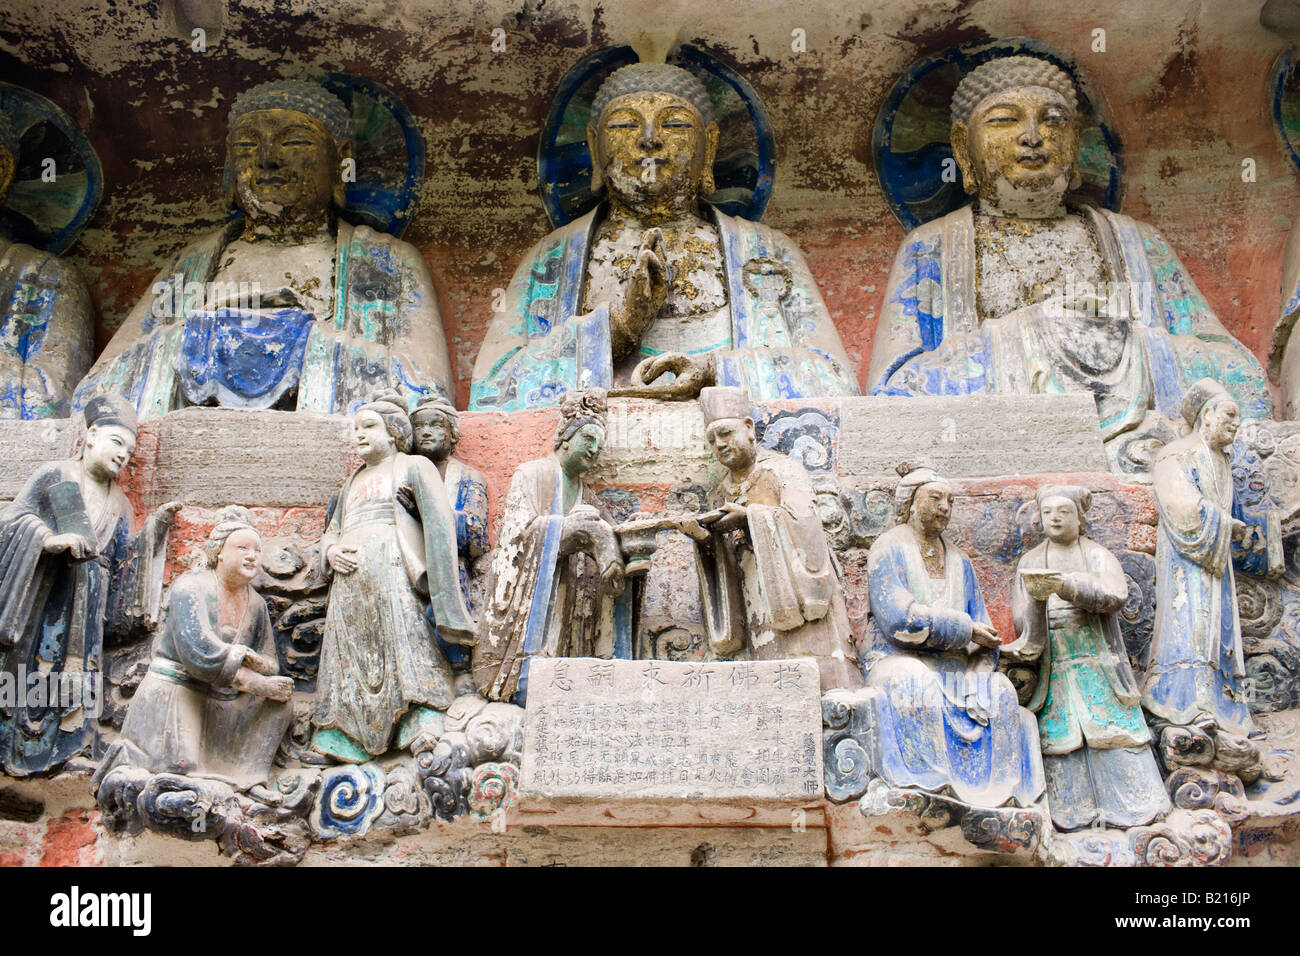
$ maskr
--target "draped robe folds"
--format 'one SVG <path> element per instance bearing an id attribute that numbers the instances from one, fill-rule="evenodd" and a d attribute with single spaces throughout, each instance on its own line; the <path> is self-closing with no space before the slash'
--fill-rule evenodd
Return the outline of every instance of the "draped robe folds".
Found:
<path id="1" fill-rule="evenodd" d="M 1036 802 L 1046 788 L 1035 717 L 1019 705 L 1015 690 L 1006 676 L 996 671 L 997 652 L 984 649 L 968 654 L 973 621 L 989 624 L 989 617 L 970 560 L 944 537 L 945 575 L 941 590 L 929 580 L 913 528 L 902 524 L 879 536 L 867 557 L 874 649 L 864 662 L 873 729 L 868 739 L 872 770 L 893 787 L 946 791 L 968 805 L 995 808 L 1012 802 L 1023 807 Z M 985 723 L 970 713 L 976 703 L 991 715 Z"/>
<path id="2" fill-rule="evenodd" d="M 142 421 L 186 405 L 185 391 L 201 390 L 205 396 L 236 396 L 239 407 L 270 407 L 296 380 L 297 410 L 350 415 L 381 387 L 391 387 L 405 395 L 411 405 L 426 394 L 455 395 L 448 353 L 431 276 L 418 249 L 393 237 L 340 221 L 337 226 L 334 266 L 334 315 L 321 317 L 295 308 L 256 313 L 238 310 L 204 311 L 207 286 L 218 270 L 222 252 L 240 233 L 243 223 L 240 219 L 181 250 L 159 273 L 149 293 L 135 307 L 74 393 L 73 409 L 80 409 L 96 394 L 119 394 L 133 402 Z M 206 356 L 195 369 L 196 355 Z"/>
<path id="3" fill-rule="evenodd" d="M 93 308 L 89 292 L 74 266 L 49 253 L 0 237 L 0 419 L 29 419 L 67 417 L 74 388 L 90 366 L 94 343 Z"/>
<path id="4" fill-rule="evenodd" d="M 1090 391 L 1098 396 L 1104 441 L 1138 428 L 1151 407 L 1176 422 L 1185 387 L 1205 376 L 1218 380 L 1237 399 L 1243 419 L 1268 418 L 1273 408 L 1265 373 L 1252 354 L 1229 334 L 1192 282 L 1175 254 L 1155 228 L 1117 213 L 1090 207 L 1078 208 L 1097 240 L 1107 276 L 1119 292 L 1108 299 L 1126 338 L 1122 348 L 1110 341 L 1110 368 L 1091 368 L 1088 361 L 1071 354 L 1059 316 L 1035 322 L 1017 322 L 1017 313 L 981 321 L 977 311 L 977 267 L 972 207 L 968 205 L 913 230 L 902 244 L 893 264 L 866 385 L 876 395 L 946 395 Z"/>
<path id="5" fill-rule="evenodd" d="M 596 387 L 609 388 L 615 385 L 607 304 L 580 315 L 591 243 L 604 210 L 599 207 L 542 239 L 522 260 L 507 291 L 505 309 L 493 318 L 475 364 L 469 410 L 509 411 L 558 405 L 565 391 Z M 731 321 L 731 348 L 713 352 L 718 386 L 744 386 L 753 401 L 860 394 L 857 379 L 834 324 L 799 249 L 786 236 L 768 226 L 732 217 L 708 206 L 719 233 Z"/>
<path id="6" fill-rule="evenodd" d="M 1148 823 L 1170 810 L 1170 802 L 1149 744 L 1151 737 L 1139 704 L 1141 696 L 1120 631 L 1117 615 L 1128 597 L 1126 574 L 1112 553 L 1085 536 L 1077 541 L 1087 570 L 1064 570 L 1061 593 L 1041 602 L 1030 597 L 1019 570 L 1048 568 L 1048 542 L 1043 542 L 1020 557 L 1011 602 L 1018 640 L 1002 649 L 1008 657 L 1039 663 L 1039 678 L 1028 709 L 1038 714 L 1049 810 L 1058 829 L 1071 830 L 1098 823 L 1126 827 Z"/>
<path id="7" fill-rule="evenodd" d="M 822 691 L 863 686 L 843 595 L 843 585 L 815 505 L 810 477 L 800 464 L 781 454 L 762 448 L 748 477 L 739 485 L 729 475 L 715 491 L 718 500 L 746 505 L 748 535 L 743 532 L 713 532 L 708 542 L 697 542 L 696 563 L 710 648 L 721 658 L 763 660 L 811 656 L 818 662 Z"/>
<path id="8" fill-rule="evenodd" d="M 231 685 L 249 650 L 275 661 L 277 652 L 265 601 L 251 588 L 246 588 L 247 604 L 243 617 L 233 632 L 220 626 L 220 586 L 214 571 L 203 569 L 182 574 L 170 587 L 168 616 L 157 642 L 150 668 L 132 699 L 119 740 L 111 746 L 96 776 L 96 783 L 117 766 L 139 767 L 155 773 L 172 773 L 219 780 L 240 789 L 266 783 L 276 751 L 292 719 L 292 704 L 236 691 Z"/>
<path id="9" fill-rule="evenodd" d="M 93 756 L 98 757 L 97 719 L 105 686 L 101 667 L 105 632 L 125 635 L 136 622 L 156 620 L 161 592 L 167 525 L 152 516 L 137 535 L 131 533 L 132 509 L 123 492 L 112 484 L 103 512 L 91 519 L 97 552 L 95 557 L 76 562 L 66 553 L 44 554 L 43 543 L 59 526 L 50 490 L 65 482 L 81 483 L 82 465 L 77 459 L 43 464 L 29 479 L 0 522 L 0 655 L 4 676 L 18 697 L 0 720 L 0 759 L 6 772 L 17 776 L 48 771 L 90 746 Z M 26 690 L 18 678 L 45 673 L 47 686 L 60 681 L 68 690 L 55 705 L 22 699 Z"/>
<path id="10" fill-rule="evenodd" d="M 452 700 L 451 672 L 436 643 L 435 624 L 444 639 L 472 640 L 474 627 L 461 593 L 456 556 L 455 521 L 437 468 L 426 458 L 399 453 L 374 468 L 359 468 L 345 483 L 321 544 L 323 572 L 332 578 L 326 616 L 313 722 L 318 730 L 337 729 L 372 757 L 386 753 L 398 720 L 424 721 L 423 708 L 445 713 Z M 325 553 L 334 543 L 358 548 L 359 568 L 347 575 L 332 571 Z M 397 489 L 410 490 L 419 519 L 397 502 Z M 405 746 L 419 731 L 415 724 L 403 724 L 397 746 Z"/>
<path id="11" fill-rule="evenodd" d="M 631 657 L 630 582 L 618 597 L 603 585 L 596 562 L 585 553 L 562 554 L 564 520 L 571 509 L 565 509 L 566 477 L 558 459 L 553 455 L 523 463 L 513 473 L 488 582 L 488 604 L 481 618 L 479 639 L 473 654 L 474 679 L 480 693 L 493 700 L 526 704 L 529 659 L 536 657 Z M 584 483 L 575 502 L 590 505 L 605 515 L 601 503 Z"/>
<path id="12" fill-rule="evenodd" d="M 1159 518 L 1156 558 L 1156 617 L 1142 702 L 1150 713 L 1172 724 L 1189 725 L 1205 714 L 1213 718 L 1221 729 L 1242 737 L 1254 729 L 1242 684 L 1245 672 L 1233 563 L 1244 564 L 1257 557 L 1246 554 L 1231 540 L 1232 518 L 1267 528 L 1265 520 L 1244 515 L 1236 504 L 1230 467 L 1225 456 L 1212 450 L 1199 434 L 1195 432 L 1166 446 L 1157 459 L 1153 474 Z"/>
<path id="13" fill-rule="evenodd" d="M 455 458 L 448 458 L 443 476 L 447 499 L 453 513 L 455 525 L 459 583 L 466 607 L 475 610 L 471 585 L 474 562 L 488 551 L 488 528 L 489 506 L 486 481 L 480 472 Z M 445 642 L 439 637 L 439 645 L 454 670 L 461 671 L 471 666 L 469 648 Z"/>

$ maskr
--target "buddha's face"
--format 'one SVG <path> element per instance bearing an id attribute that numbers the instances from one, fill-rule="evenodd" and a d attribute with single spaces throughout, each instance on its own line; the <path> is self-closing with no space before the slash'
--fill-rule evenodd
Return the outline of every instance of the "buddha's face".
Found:
<path id="1" fill-rule="evenodd" d="M 333 205 L 342 205 L 341 155 L 329 131 L 315 118 L 293 110 L 278 108 L 250 112 L 240 117 L 232 127 L 228 141 L 237 204 L 251 219 L 286 222 L 303 222 L 322 218 Z"/>
<path id="2" fill-rule="evenodd" d="M 954 123 L 951 142 L 968 192 L 978 193 L 982 198 L 997 201 L 1010 195 L 1045 195 L 1057 202 L 1064 198 L 1073 177 L 1079 141 L 1078 120 L 1065 98 L 1055 90 L 1035 86 L 1013 88 L 989 95 L 976 106 L 967 124 Z"/>
<path id="3" fill-rule="evenodd" d="M 706 439 L 720 462 L 732 472 L 743 472 L 753 464 L 757 456 L 757 446 L 755 426 L 751 419 L 719 419 L 709 424 L 706 430 Z"/>
<path id="4" fill-rule="evenodd" d="M 1045 498 L 1040 505 L 1040 519 L 1047 538 L 1055 544 L 1071 544 L 1077 540 L 1081 530 L 1079 513 L 1074 501 L 1066 496 L 1056 495 Z"/>
<path id="5" fill-rule="evenodd" d="M 396 441 L 389 431 L 382 417 L 374 410 L 367 409 L 359 412 L 354 419 L 354 441 L 359 456 L 368 463 L 385 460 L 396 453 Z"/>
<path id="6" fill-rule="evenodd" d="M 562 443 L 557 451 L 563 470 L 570 475 L 580 475 L 594 467 L 601 451 L 606 437 L 604 427 L 593 422 L 584 425 Z"/>
<path id="7" fill-rule="evenodd" d="M 942 533 L 947 527 L 950 520 L 953 497 L 951 486 L 941 480 L 925 484 L 916 490 L 912 503 L 910 522 L 925 535 L 936 535 Z"/>
<path id="8" fill-rule="evenodd" d="M 128 428 L 116 425 L 91 425 L 87 431 L 82 458 L 86 471 L 99 480 L 115 480 L 127 464 L 135 448 L 136 438 Z"/>
<path id="9" fill-rule="evenodd" d="M 1239 407 L 1233 399 L 1221 399 L 1210 406 L 1202 414 L 1202 434 L 1210 445 L 1218 449 L 1227 448 L 1234 441 L 1240 425 Z"/>
<path id="10" fill-rule="evenodd" d="M 215 571 L 220 579 L 233 584 L 246 584 L 252 581 L 261 570 L 261 538 L 253 529 L 240 529 L 229 535 L 218 554 Z"/>
<path id="11" fill-rule="evenodd" d="M 595 173 L 615 197 L 638 212 L 650 212 L 674 202 L 691 201 L 712 188 L 704 188 L 706 177 L 711 185 L 711 171 L 718 144 L 718 126 L 705 122 L 699 110 L 685 98 L 662 92 L 645 92 L 624 95 L 610 101 L 588 134 Z"/>
<path id="12" fill-rule="evenodd" d="M 453 446 L 449 424 L 443 415 L 426 413 L 413 418 L 414 440 L 417 451 L 424 456 L 437 460 L 445 458 L 452 452 Z"/>
<path id="13" fill-rule="evenodd" d="M 13 181 L 16 170 L 16 157 L 6 149 L 0 147 L 0 202 L 4 199 Z"/>

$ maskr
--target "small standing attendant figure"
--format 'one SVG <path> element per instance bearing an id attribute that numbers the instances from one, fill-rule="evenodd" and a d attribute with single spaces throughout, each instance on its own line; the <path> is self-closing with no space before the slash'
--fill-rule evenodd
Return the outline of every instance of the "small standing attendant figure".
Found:
<path id="1" fill-rule="evenodd" d="M 607 401 L 603 389 L 565 393 L 551 455 L 522 463 L 513 473 L 488 581 L 488 601 L 473 658 L 473 673 L 478 692 L 490 700 L 526 704 L 530 662 L 533 657 L 631 657 L 631 591 L 625 591 L 625 567 L 620 542 L 599 499 L 583 477 L 595 466 L 606 439 Z"/>
<path id="2" fill-rule="evenodd" d="M 460 587 L 467 607 L 475 611 L 473 582 L 475 561 L 489 551 L 488 525 L 490 504 L 484 474 L 452 455 L 460 441 L 459 413 L 452 404 L 440 395 L 428 395 L 419 401 L 411 414 L 414 450 L 434 463 L 441 475 L 448 502 L 454 514 Z M 467 675 L 471 665 L 469 648 L 443 641 L 440 645 L 458 676 L 458 690 L 469 683 L 472 692 L 472 678 Z"/>
<path id="3" fill-rule="evenodd" d="M 1242 682 L 1245 674 L 1233 563 L 1259 562 L 1276 527 L 1244 514 L 1236 500 L 1227 450 L 1234 440 L 1241 420 L 1237 403 L 1220 384 L 1209 378 L 1196 382 L 1187 391 L 1180 411 L 1192 432 L 1164 447 L 1152 471 L 1159 518 L 1156 558 L 1157 611 L 1142 704 L 1155 718 L 1166 763 L 1210 763 L 1227 772 L 1251 771 L 1259 766 L 1258 746 L 1245 738 L 1254 730 Z"/>
<path id="4" fill-rule="evenodd" d="M 932 470 L 903 464 L 895 494 L 896 526 L 880 536 L 868 552 L 868 580 L 875 650 L 863 659 L 873 712 L 870 754 L 872 770 L 892 787 L 948 794 L 973 807 L 996 808 L 1013 803 L 1024 808 L 1038 801 L 1045 787 L 1034 716 L 1019 705 L 1015 689 L 1007 677 L 996 670 L 1000 640 L 991 624 L 970 559 L 943 534 L 951 516 L 953 492 L 949 483 Z"/>
<path id="5" fill-rule="evenodd" d="M 1039 662 L 1039 678 L 1028 708 L 1038 715 L 1049 809 L 1055 826 L 1064 831 L 1099 825 L 1124 828 L 1150 823 L 1170 810 L 1170 802 L 1150 747 L 1151 735 L 1140 706 L 1140 693 L 1121 635 L 1117 615 L 1128 597 L 1127 579 L 1118 560 L 1105 548 L 1083 534 L 1092 494 L 1079 486 L 1046 486 L 1038 489 L 1037 503 L 1046 540 L 1020 557 L 1012 599 L 1013 617 L 1018 640 L 1002 649 L 1008 659 Z"/>
<path id="6" fill-rule="evenodd" d="M 293 678 L 278 675 L 277 655 L 265 601 L 250 585 L 261 569 L 261 540 L 246 509 L 233 507 L 222 510 L 205 549 L 206 567 L 182 574 L 171 587 L 167 620 L 156 645 L 150 667 L 131 702 L 120 738 L 110 749 L 94 781 L 95 786 L 117 765 L 218 780 L 242 790 L 265 785 L 274 756 L 292 718 Z"/>
<path id="7" fill-rule="evenodd" d="M 707 441 L 727 473 L 710 494 L 716 510 L 699 521 L 689 519 L 682 529 L 697 541 L 696 563 L 710 648 L 717 657 L 760 660 L 811 657 L 818 663 L 821 691 L 863 686 L 843 594 L 843 584 L 816 507 L 812 480 L 801 464 L 775 451 L 759 447 L 748 394 L 742 388 L 710 387 L 702 389 L 699 400 L 705 416 Z"/>
<path id="8" fill-rule="evenodd" d="M 82 447 L 74 458 L 41 464 L 0 519 L 0 666 L 17 688 L 43 687 L 46 692 L 0 712 L 0 760 L 6 773 L 16 776 L 50 771 L 89 746 L 96 758 L 97 722 L 102 690 L 102 652 L 105 633 L 128 632 L 137 621 L 155 621 L 160 597 L 167 534 L 180 503 L 172 502 L 157 508 L 137 534 L 131 534 L 133 509 L 116 482 L 135 449 L 137 425 L 134 410 L 117 397 L 99 397 L 86 404 L 83 414 L 87 430 Z"/>
<path id="9" fill-rule="evenodd" d="M 362 762 L 385 753 L 391 744 L 417 752 L 432 746 L 442 734 L 444 713 L 454 698 L 452 672 L 436 641 L 435 630 L 450 644 L 473 644 L 475 628 L 462 595 L 458 574 L 455 523 L 437 467 L 426 458 L 410 454 L 413 434 L 410 419 L 399 398 L 384 396 L 361 407 L 354 420 L 356 449 L 364 464 L 345 482 L 322 542 L 326 575 L 332 574 L 317 687 L 313 747 L 320 753 L 346 762 Z"/>

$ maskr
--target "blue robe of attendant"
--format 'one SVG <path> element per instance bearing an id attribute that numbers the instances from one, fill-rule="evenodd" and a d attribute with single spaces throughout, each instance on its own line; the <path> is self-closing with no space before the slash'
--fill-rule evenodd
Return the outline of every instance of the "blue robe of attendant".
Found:
<path id="1" fill-rule="evenodd" d="M 974 807 L 1029 806 L 1041 797 L 1045 786 L 1035 718 L 1019 705 L 1015 689 L 1004 675 L 996 672 L 997 652 L 983 649 L 968 655 L 973 621 L 990 622 L 970 560 L 945 538 L 945 581 L 930 581 L 912 527 L 901 524 L 882 535 L 869 550 L 868 569 L 874 650 L 863 659 L 867 687 L 878 691 L 869 698 L 873 716 L 869 755 L 873 771 L 893 787 L 945 792 Z"/>
<path id="2" fill-rule="evenodd" d="M 1259 556 L 1243 552 L 1231 539 L 1233 518 L 1260 526 L 1260 519 L 1247 519 L 1235 502 L 1231 470 L 1226 456 L 1213 451 L 1197 432 L 1167 445 L 1158 457 L 1153 472 L 1159 518 L 1156 558 L 1157 612 L 1142 703 L 1155 716 L 1176 725 L 1187 725 L 1210 716 L 1222 730 L 1245 737 L 1254 727 L 1242 685 L 1245 674 L 1233 563 L 1259 562 Z"/>
<path id="3" fill-rule="evenodd" d="M 167 536 L 157 518 L 151 518 L 137 535 L 131 532 L 132 510 L 123 492 L 113 484 L 103 511 L 92 523 L 97 555 L 77 562 L 66 553 L 43 553 L 44 539 L 56 533 L 57 521 L 50 491 L 63 482 L 78 482 L 82 470 L 79 460 L 43 464 L 29 479 L 0 522 L 0 666 L 8 683 L 41 672 L 63 682 L 70 694 L 58 703 L 19 699 L 0 713 L 0 763 L 8 774 L 18 776 L 53 771 L 66 760 L 87 750 L 99 758 L 98 713 L 106 686 L 102 672 L 105 630 L 125 631 L 137 618 L 154 618 L 161 595 L 162 560 Z M 79 682 L 83 688 L 81 708 L 70 692 Z"/>

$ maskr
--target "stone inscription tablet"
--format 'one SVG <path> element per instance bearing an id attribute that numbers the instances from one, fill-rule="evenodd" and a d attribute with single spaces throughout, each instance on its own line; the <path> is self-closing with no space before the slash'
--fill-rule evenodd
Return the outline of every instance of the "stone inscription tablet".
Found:
<path id="1" fill-rule="evenodd" d="M 815 800 L 823 793 L 819 677 L 815 663 L 807 660 L 697 663 L 555 658 L 534 658 L 530 664 L 522 771 L 521 797 L 656 800 L 706 799 L 762 802 Z"/>

